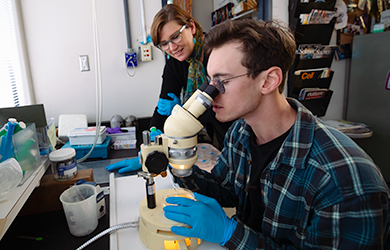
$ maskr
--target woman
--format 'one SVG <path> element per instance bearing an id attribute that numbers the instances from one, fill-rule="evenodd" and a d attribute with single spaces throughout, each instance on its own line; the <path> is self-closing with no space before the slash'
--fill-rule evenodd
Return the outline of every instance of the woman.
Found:
<path id="1" fill-rule="evenodd" d="M 198 22 L 185 11 L 175 4 L 167 4 L 155 16 L 151 28 L 151 34 L 152 40 L 155 46 L 164 52 L 167 58 L 162 78 L 163 80 L 159 101 L 152 118 L 150 125 L 162 130 L 165 121 L 170 114 L 174 105 L 179 104 L 183 104 L 207 79 L 206 66 L 208 57 L 203 54 L 203 41 L 205 35 L 201 26 Z M 232 123 L 221 123 L 216 120 L 214 112 L 209 108 L 199 119 L 206 128 L 210 138 L 213 138 L 214 132 L 217 139 L 219 149 L 221 149 L 225 133 Z"/>
<path id="2" fill-rule="evenodd" d="M 171 113 L 173 107 L 177 104 L 184 104 L 187 99 L 207 80 L 206 66 L 207 58 L 203 53 L 203 40 L 205 35 L 200 24 L 186 12 L 178 6 L 174 4 L 166 4 L 155 16 L 151 28 L 151 34 L 152 40 L 155 46 L 164 52 L 167 59 L 162 78 L 163 78 L 162 86 L 158 103 L 150 123 L 150 128 L 155 127 L 161 132 L 163 128 L 165 121 Z M 223 145 L 224 136 L 230 126 L 234 122 L 222 123 L 215 118 L 215 114 L 211 109 L 207 109 L 198 119 L 206 128 L 208 136 L 213 140 L 215 135 L 217 142 L 213 143 L 221 150 Z M 133 159 L 127 159 L 110 165 L 105 168 L 109 171 L 119 169 L 118 173 L 124 173 L 137 170 L 141 167 L 138 157 Z M 150 137 L 159 133 L 154 130 L 153 130 Z"/>

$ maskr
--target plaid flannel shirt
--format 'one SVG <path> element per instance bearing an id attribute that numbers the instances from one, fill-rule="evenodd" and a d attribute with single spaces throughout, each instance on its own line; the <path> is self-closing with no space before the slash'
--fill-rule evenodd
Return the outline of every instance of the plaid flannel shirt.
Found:
<path id="1" fill-rule="evenodd" d="M 261 232 L 252 230 L 240 221 L 248 202 L 247 187 L 249 183 L 251 167 L 251 153 L 249 125 L 242 119 L 235 122 L 225 136 L 224 148 L 219 159 L 210 174 L 194 166 L 194 173 L 188 177 L 175 179 L 181 186 L 214 198 L 224 207 L 236 207 L 237 212 L 234 218 L 239 222 L 231 238 L 225 245 L 228 249 L 371 249 L 382 249 L 389 230 L 389 190 L 379 169 L 365 152 L 358 147 L 350 138 L 338 131 L 325 125 L 296 100 L 288 98 L 290 105 L 296 109 L 298 113 L 296 121 L 275 158 L 267 166 L 260 177 L 262 197 L 265 207 Z"/>

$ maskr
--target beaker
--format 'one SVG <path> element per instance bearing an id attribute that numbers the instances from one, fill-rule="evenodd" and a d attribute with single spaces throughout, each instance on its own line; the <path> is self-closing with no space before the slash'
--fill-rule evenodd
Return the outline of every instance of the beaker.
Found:
<path id="1" fill-rule="evenodd" d="M 64 210 L 69 229 L 71 234 L 78 237 L 88 235 L 96 229 L 98 225 L 98 218 L 96 198 L 96 190 L 95 186 L 88 184 L 79 184 L 81 185 L 76 185 L 64 191 L 60 196 L 60 200 L 62 203 Z"/>

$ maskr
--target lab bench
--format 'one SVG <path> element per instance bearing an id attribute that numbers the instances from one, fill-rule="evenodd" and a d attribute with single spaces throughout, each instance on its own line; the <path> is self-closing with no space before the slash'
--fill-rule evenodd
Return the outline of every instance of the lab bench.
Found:
<path id="1" fill-rule="evenodd" d="M 31 194 L 39 184 L 42 177 L 52 174 L 48 158 L 42 158 L 43 163 L 29 179 L 22 186 L 17 188 L 13 197 L 10 201 L 0 203 L 0 217 L 5 219 L 0 221 L 0 226 L 4 226 L 4 236 L 3 233 L 0 243 L 0 249 L 70 249 L 75 249 L 79 247 L 91 238 L 103 231 L 109 227 L 109 195 L 105 195 L 106 211 L 106 215 L 99 219 L 99 223 L 97 229 L 89 235 L 82 237 L 74 237 L 69 231 L 64 212 L 62 209 L 53 211 L 29 214 L 25 210 L 29 203 L 33 203 Z M 78 170 L 93 169 L 93 176 L 95 181 L 103 188 L 108 188 L 109 184 L 109 172 L 104 168 L 108 165 L 126 158 L 136 157 L 138 155 L 140 138 L 140 132 L 149 127 L 150 118 L 138 119 L 137 136 L 138 145 L 137 149 L 115 150 L 109 150 L 107 159 L 92 158 L 78 164 Z M 94 244 L 84 249 L 109 249 L 109 235 L 102 237 Z M 122 174 L 115 173 L 116 176 L 124 176 L 136 174 L 134 173 Z M 38 204 L 44 208 L 40 211 L 45 211 L 44 206 L 48 204 Z"/>
<path id="2" fill-rule="evenodd" d="M 59 187 L 47 185 L 47 179 L 55 179 L 50 173 L 50 166 L 42 179 L 41 179 L 38 174 L 31 177 L 35 179 L 31 181 L 31 186 L 36 187 L 39 182 L 35 180 L 36 175 L 41 184 L 32 193 L 32 189 L 21 205 L 22 209 L 15 210 L 15 215 L 13 220 L 7 221 L 10 225 L 0 242 L 0 249 L 52 249 L 65 250 L 78 248 L 92 237 L 105 230 L 109 225 L 109 219 L 108 215 L 109 211 L 109 195 L 105 195 L 106 213 L 99 221 L 97 229 L 89 235 L 82 237 L 75 237 L 70 233 L 62 206 L 59 200 Z M 109 249 L 109 241 L 108 236 L 102 238 L 94 246 L 84 249 Z M 75 178 L 79 178 L 87 179 L 93 175 L 84 173 L 93 171 L 79 170 Z M 65 189 L 63 181 L 57 184 Z M 103 188 L 109 184 L 102 183 Z M 24 193 L 29 192 L 27 189 Z M 24 199 L 22 196 L 19 200 Z"/>
<path id="3" fill-rule="evenodd" d="M 8 199 L 4 200 L 0 203 L 0 240 L 2 238 L 25 203 L 26 201 L 34 190 L 34 188 L 38 185 L 40 180 L 45 172 L 48 168 L 49 162 L 46 158 L 42 157 L 40 165 L 22 185 L 20 185 L 14 189 L 12 195 L 9 195 Z"/>
<path id="4" fill-rule="evenodd" d="M 83 237 L 76 237 L 70 234 L 63 210 L 59 210 L 29 215 L 17 216 L 0 242 L 0 249 L 56 249 L 61 250 L 76 249 L 98 234 L 109 228 L 124 222 L 137 221 L 139 214 L 138 209 L 140 201 L 145 197 L 145 180 L 132 173 L 122 175 L 115 172 L 108 173 L 109 179 L 108 183 L 100 183 L 103 189 L 109 190 L 109 194 L 105 195 L 106 213 L 99 221 L 97 229 L 92 233 Z M 131 245 L 131 249 L 147 250 L 138 237 L 138 230 L 135 228 L 124 228 L 105 235 L 95 241 L 85 248 L 86 250 L 91 249 L 97 250 L 104 249 L 129 249 L 128 246 Z M 163 178 L 160 176 L 155 178 L 156 186 L 156 190 L 172 188 L 172 184 L 170 180 L 170 176 Z M 216 250 L 223 249 L 220 245 L 208 242 L 203 242 L 197 249 L 201 250 L 205 249 Z M 88 162 L 89 163 L 101 164 L 100 161 Z M 40 236 L 43 240 L 38 240 Z"/>
<path id="5" fill-rule="evenodd" d="M 106 215 L 99 219 L 99 223 L 97 229 L 89 235 L 82 237 L 76 237 L 70 234 L 63 209 L 48 212 L 29 214 L 27 213 L 35 211 L 25 211 L 26 208 L 35 207 L 28 204 L 30 202 L 37 203 L 29 199 L 27 199 L 39 181 L 34 181 L 31 188 L 30 193 L 24 199 L 26 203 L 17 217 L 17 215 L 20 209 L 14 212 L 14 220 L 10 223 L 9 227 L 0 242 L 0 249 L 54 249 L 63 250 L 75 249 L 79 247 L 91 238 L 103 231 L 109 227 L 109 216 L 110 210 L 109 205 L 110 195 L 105 195 L 106 211 Z M 105 170 L 105 166 L 110 162 L 115 162 L 124 158 L 118 158 L 116 159 L 111 159 L 88 161 L 78 164 L 78 171 L 82 170 L 92 166 L 94 174 L 94 178 L 103 189 L 108 189 L 109 183 L 108 178 L 109 172 Z M 109 249 L 109 237 L 107 234 L 90 246 L 84 249 L 102 249 L 106 250 Z M 127 176 L 135 173 L 130 173 L 121 175 L 116 172 L 112 175 L 121 176 Z M 46 176 L 51 174 L 50 166 L 46 171 Z M 45 204 L 41 204 L 42 208 L 36 208 L 33 210 L 41 209 L 43 212 Z M 33 194 L 30 198 L 35 198 Z M 53 204 L 49 206 L 53 209 Z M 43 239 L 39 241 L 39 236 Z M 42 171 L 41 178 L 43 173 Z"/>
<path id="6" fill-rule="evenodd" d="M 40 174 L 32 185 L 30 190 L 21 206 L 27 201 L 18 217 L 17 215 L 20 209 L 14 212 L 14 220 L 10 223 L 9 228 L 0 242 L 0 249 L 54 249 L 63 250 L 76 249 L 98 234 L 111 227 L 123 222 L 136 221 L 138 214 L 138 205 L 140 201 L 145 195 L 145 180 L 136 176 L 137 171 L 124 174 L 120 174 L 116 172 L 109 172 L 104 168 L 108 165 L 119 161 L 137 156 L 141 139 L 141 134 L 143 130 L 147 129 L 150 120 L 138 120 L 137 135 L 137 149 L 115 150 L 109 150 L 107 159 L 92 158 L 78 164 L 78 171 L 92 169 L 94 181 L 98 183 L 104 190 L 109 190 L 109 194 L 105 194 L 106 213 L 103 217 L 99 219 L 98 227 L 91 234 L 81 237 L 75 237 L 69 231 L 65 215 L 63 209 L 39 213 L 29 214 L 25 211 L 28 207 L 28 197 L 33 198 L 34 195 L 30 196 L 43 174 L 48 175 L 52 175 L 48 159 L 44 168 L 40 170 Z M 125 228 L 103 236 L 85 248 L 86 250 L 91 249 L 97 250 L 104 249 L 129 249 L 130 244 L 132 249 L 147 249 L 141 242 L 138 236 L 137 228 Z M 167 188 L 172 188 L 172 184 L 168 178 L 156 177 L 156 190 Z M 199 250 L 206 249 L 222 249 L 221 245 L 204 242 L 198 248 Z M 45 204 L 40 204 L 40 206 L 45 206 Z"/>

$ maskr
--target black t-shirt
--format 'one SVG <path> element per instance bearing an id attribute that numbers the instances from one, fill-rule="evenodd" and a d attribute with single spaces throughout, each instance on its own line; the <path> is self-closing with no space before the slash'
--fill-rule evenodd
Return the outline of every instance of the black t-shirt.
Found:
<path id="1" fill-rule="evenodd" d="M 250 181 L 248 187 L 248 195 L 249 201 L 247 205 L 243 220 L 246 225 L 257 231 L 261 231 L 261 227 L 263 218 L 264 208 L 263 196 L 261 192 L 261 188 L 260 179 L 262 173 L 266 166 L 274 159 L 278 152 L 283 142 L 288 135 L 290 131 L 289 129 L 287 132 L 271 141 L 261 145 L 257 145 L 256 140 L 255 134 L 251 130 L 251 146 L 252 164 L 250 176 Z"/>
<path id="2" fill-rule="evenodd" d="M 186 61 L 181 62 L 172 57 L 166 60 L 166 64 L 164 68 L 163 77 L 162 75 L 163 80 L 159 98 L 162 98 L 171 100 L 172 99 L 166 95 L 169 93 L 174 93 L 178 97 L 180 97 L 180 94 L 183 88 L 186 89 L 187 83 L 189 63 Z M 225 134 L 233 122 L 222 123 L 218 121 L 215 117 L 215 111 L 214 113 L 211 108 L 206 110 L 204 114 L 199 117 L 198 119 L 206 128 L 208 134 L 212 139 L 215 133 L 219 146 L 220 151 L 223 146 L 223 142 Z M 150 127 L 154 126 L 162 131 L 167 116 L 162 115 L 157 112 L 157 108 L 156 106 L 153 116 L 151 120 Z M 205 57 L 203 64 L 206 70 L 207 65 L 208 57 Z"/>

